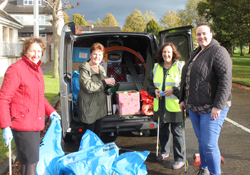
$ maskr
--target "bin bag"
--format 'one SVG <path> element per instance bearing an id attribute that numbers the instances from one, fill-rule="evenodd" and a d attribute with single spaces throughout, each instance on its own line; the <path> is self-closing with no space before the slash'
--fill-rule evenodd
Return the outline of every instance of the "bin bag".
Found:
<path id="1" fill-rule="evenodd" d="M 69 174 L 82 175 L 110 175 L 112 171 L 112 164 L 114 160 L 118 157 L 119 153 L 119 149 L 114 142 L 103 145 L 100 145 L 89 147 L 85 149 L 79 150 L 81 151 L 71 153 L 61 158 L 57 161 L 55 166 L 56 172 L 56 174 L 61 175 Z"/>
<path id="2" fill-rule="evenodd" d="M 77 100 L 80 88 L 79 79 L 79 71 L 74 71 L 73 73 L 72 84 L 72 88 L 73 92 L 72 90 L 73 100 L 73 107 L 74 113 L 77 117 L 78 114 L 77 109 Z"/>
<path id="3" fill-rule="evenodd" d="M 100 138 L 93 132 L 90 130 L 88 128 L 82 137 L 80 144 L 79 151 L 85 149 L 89 148 L 90 147 L 100 145 L 100 146 L 103 145 L 104 145 L 104 144 Z"/>
<path id="4" fill-rule="evenodd" d="M 39 151 L 39 160 L 37 165 L 36 174 L 39 175 L 54 175 L 56 174 L 54 171 L 54 167 L 55 161 L 56 163 L 58 159 L 64 156 L 64 152 L 62 149 L 61 145 L 62 129 L 60 124 L 60 120 L 52 120 L 50 125 L 47 131 L 40 144 Z"/>
<path id="5" fill-rule="evenodd" d="M 142 152 L 138 151 L 134 151 L 132 152 L 126 152 L 120 155 L 114 162 L 112 166 L 113 175 L 146 175 L 147 173 L 146 165 L 142 163 L 146 162 L 145 161 L 150 152 L 151 151 L 144 151 Z"/>

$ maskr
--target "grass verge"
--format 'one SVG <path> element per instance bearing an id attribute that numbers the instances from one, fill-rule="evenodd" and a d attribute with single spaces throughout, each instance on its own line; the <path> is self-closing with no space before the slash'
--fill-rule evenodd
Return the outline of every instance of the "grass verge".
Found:
<path id="1" fill-rule="evenodd" d="M 54 99 L 58 94 L 59 90 L 59 79 L 52 78 L 52 71 L 51 71 L 44 75 L 45 87 L 45 96 L 47 100 L 48 100 L 51 105 Z M 3 136 L 3 130 L 0 129 L 0 163 L 2 163 L 8 156 L 8 147 L 5 147 L 4 140 L 2 136 Z M 12 143 L 12 150 L 16 149 L 15 148 L 15 143 L 13 138 Z"/>
<path id="2" fill-rule="evenodd" d="M 233 81 L 248 84 L 250 84 L 250 54 L 248 54 L 248 50 L 245 49 L 244 52 L 244 56 L 240 56 L 239 50 L 236 50 L 234 55 L 232 56 L 231 57 L 233 62 L 233 66 L 232 71 Z"/>

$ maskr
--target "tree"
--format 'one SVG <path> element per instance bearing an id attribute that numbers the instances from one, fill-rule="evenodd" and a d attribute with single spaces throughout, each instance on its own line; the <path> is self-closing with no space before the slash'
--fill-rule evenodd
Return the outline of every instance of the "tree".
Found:
<path id="1" fill-rule="evenodd" d="M 70 22 L 71 22 L 71 21 L 68 15 L 64 12 L 63 11 L 64 19 L 64 24 L 66 24 Z"/>
<path id="2" fill-rule="evenodd" d="M 207 2 L 200 2 L 198 5 L 198 10 L 199 14 L 204 15 L 207 21 L 211 21 L 212 27 L 215 33 L 214 38 L 218 40 L 223 46 L 227 48 L 227 50 L 233 54 L 232 49 L 233 43 L 238 43 L 241 48 L 241 55 L 243 55 L 242 50 L 242 46 L 247 43 L 250 39 L 250 33 L 249 26 L 250 22 L 249 9 L 250 0 L 223 0 L 219 1 L 211 0 L 207 0 Z"/>
<path id="3" fill-rule="evenodd" d="M 98 17 L 97 19 L 97 23 L 96 21 L 95 26 L 102 26 L 102 22 Z"/>
<path id="4" fill-rule="evenodd" d="M 114 17 L 111 13 L 108 13 L 102 21 L 102 25 L 105 26 L 119 26 L 119 25 Z"/>
<path id="5" fill-rule="evenodd" d="M 151 19 L 147 24 L 147 32 L 155 34 L 158 39 L 159 37 L 159 31 L 163 30 L 162 29 L 160 25 L 153 19 Z"/>
<path id="6" fill-rule="evenodd" d="M 178 22 L 180 26 L 191 25 L 193 25 L 195 27 L 200 23 L 205 21 L 205 19 L 202 15 L 198 13 L 197 6 L 199 2 L 204 2 L 207 0 L 187 0 L 187 2 L 185 6 L 185 10 L 178 10 L 177 13 L 179 17 L 179 22 Z"/>
<path id="7" fill-rule="evenodd" d="M 58 50 L 58 36 L 60 33 L 58 35 L 59 24 L 59 23 L 63 17 L 63 10 L 69 10 L 72 8 L 74 8 L 75 4 L 70 4 L 65 1 L 64 6 L 65 7 L 62 7 L 61 0 L 42 0 L 48 5 L 46 6 L 52 10 L 52 20 L 48 21 L 51 23 L 52 23 L 53 34 L 54 52 L 53 72 L 53 77 L 55 78 L 59 78 L 58 67 L 58 55 L 59 57 Z M 79 3 L 79 1 L 77 4 L 78 7 Z"/>
<path id="8" fill-rule="evenodd" d="M 94 21 L 90 20 L 89 20 L 86 22 L 88 26 L 95 25 Z"/>
<path id="9" fill-rule="evenodd" d="M 179 23 L 179 17 L 177 13 L 173 11 L 169 10 L 163 15 L 163 16 L 160 20 L 161 25 L 165 28 L 163 29 L 174 28 L 179 26 L 178 21 Z"/>
<path id="10" fill-rule="evenodd" d="M 77 14 L 73 14 L 72 16 L 73 22 L 74 22 L 76 26 L 87 26 L 88 25 L 84 18 L 84 15 L 80 15 L 78 12 Z"/>
<path id="11" fill-rule="evenodd" d="M 142 14 L 140 10 L 136 9 L 135 9 L 133 13 L 129 15 L 126 19 L 126 22 L 122 30 L 122 31 L 133 32 L 143 32 L 145 29 L 145 24 L 146 26 L 145 19 Z"/>

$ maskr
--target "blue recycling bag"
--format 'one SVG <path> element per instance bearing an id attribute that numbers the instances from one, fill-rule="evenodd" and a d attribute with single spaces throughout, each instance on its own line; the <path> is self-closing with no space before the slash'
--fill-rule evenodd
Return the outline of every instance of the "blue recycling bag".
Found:
<path id="1" fill-rule="evenodd" d="M 60 124 L 60 120 L 52 120 L 50 125 L 47 131 L 40 144 L 39 153 L 39 161 L 37 165 L 36 174 L 39 175 L 53 175 L 57 174 L 54 171 L 54 165 L 57 160 L 63 156 L 64 156 L 64 152 L 62 149 L 61 144 L 61 140 L 62 134 L 61 136 L 62 129 Z"/>
<path id="2" fill-rule="evenodd" d="M 82 137 L 80 144 L 79 151 L 85 149 L 89 148 L 90 147 L 100 145 L 104 145 L 104 144 L 100 138 L 93 132 L 91 130 L 87 129 L 85 133 Z"/>
<path id="3" fill-rule="evenodd" d="M 80 88 L 79 79 L 79 71 L 75 71 L 73 72 L 72 85 L 72 90 L 73 100 L 73 104 L 74 114 L 77 115 L 78 115 L 77 108 L 77 100 Z"/>
<path id="4" fill-rule="evenodd" d="M 113 163 L 112 167 L 113 173 L 112 175 L 144 175 L 148 174 L 147 172 L 146 165 L 142 163 L 146 162 L 145 161 L 150 152 L 151 151 L 144 151 L 142 152 L 138 151 L 134 151 L 132 152 L 127 152 L 120 155 Z"/>
<path id="5" fill-rule="evenodd" d="M 58 160 L 55 165 L 55 174 L 59 175 L 63 175 L 65 174 L 69 175 L 73 174 L 80 175 L 84 174 L 85 175 L 110 175 L 112 171 L 111 168 L 114 161 L 118 157 L 119 153 L 119 149 L 116 145 L 115 143 L 109 143 L 104 145 L 103 143 L 96 134 L 89 130 L 87 130 L 83 136 L 82 138 L 80 147 L 78 152 L 74 152 L 64 156 L 59 159 Z"/>

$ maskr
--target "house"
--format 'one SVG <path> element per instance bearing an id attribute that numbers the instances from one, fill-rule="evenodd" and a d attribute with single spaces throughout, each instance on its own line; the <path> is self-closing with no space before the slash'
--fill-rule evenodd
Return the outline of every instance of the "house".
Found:
<path id="1" fill-rule="evenodd" d="M 4 4 L 0 2 L 0 48 L 1 46 L 0 53 L 0 77 L 4 75 L 8 67 L 13 63 L 20 59 L 20 53 L 22 49 L 22 43 L 18 43 L 18 30 L 22 29 L 23 25 L 18 21 L 1 8 L 3 8 L 5 4 Z"/>
<path id="2" fill-rule="evenodd" d="M 76 26 L 76 33 L 92 32 L 94 31 L 95 32 L 99 32 L 97 31 L 104 32 L 120 32 L 121 30 L 122 29 L 118 26 L 97 26 L 91 25 L 93 26 Z"/>
<path id="3" fill-rule="evenodd" d="M 33 11 L 34 7 L 33 6 L 34 0 L 8 0 L 8 2 L 5 7 L 4 10 L 13 17 L 17 19 L 21 23 L 25 26 L 24 27 L 21 34 L 19 31 L 19 40 L 21 41 L 34 35 L 32 31 L 30 31 L 30 28 L 33 28 L 34 22 L 34 16 Z M 51 44 L 51 39 L 49 39 L 52 35 L 52 24 L 48 22 L 49 18 L 51 18 L 52 14 L 52 12 L 50 8 L 48 8 L 43 0 L 38 0 L 39 10 L 39 36 L 44 37 L 46 42 L 50 42 L 47 44 Z M 47 27 L 47 31 L 43 32 L 44 27 Z"/>
<path id="4" fill-rule="evenodd" d="M 33 10 L 34 0 L 7 0 L 8 2 L 5 7 L 4 10 L 9 14 L 20 22 L 24 27 L 18 31 L 18 37 L 19 41 L 22 41 L 29 37 L 33 36 L 33 31 L 34 19 Z M 43 37 L 46 42 L 47 45 L 46 54 L 45 56 L 41 58 L 41 61 L 45 63 L 51 60 L 53 60 L 53 35 L 52 24 L 48 21 L 52 19 L 52 12 L 51 8 L 47 7 L 46 3 L 42 0 L 36 0 L 38 1 L 39 9 L 39 33 L 40 37 Z M 64 21 L 61 17 L 60 22 L 59 28 L 63 28 Z M 2 0 L 0 0 L 0 4 Z M 60 36 L 60 31 L 59 34 Z"/>

